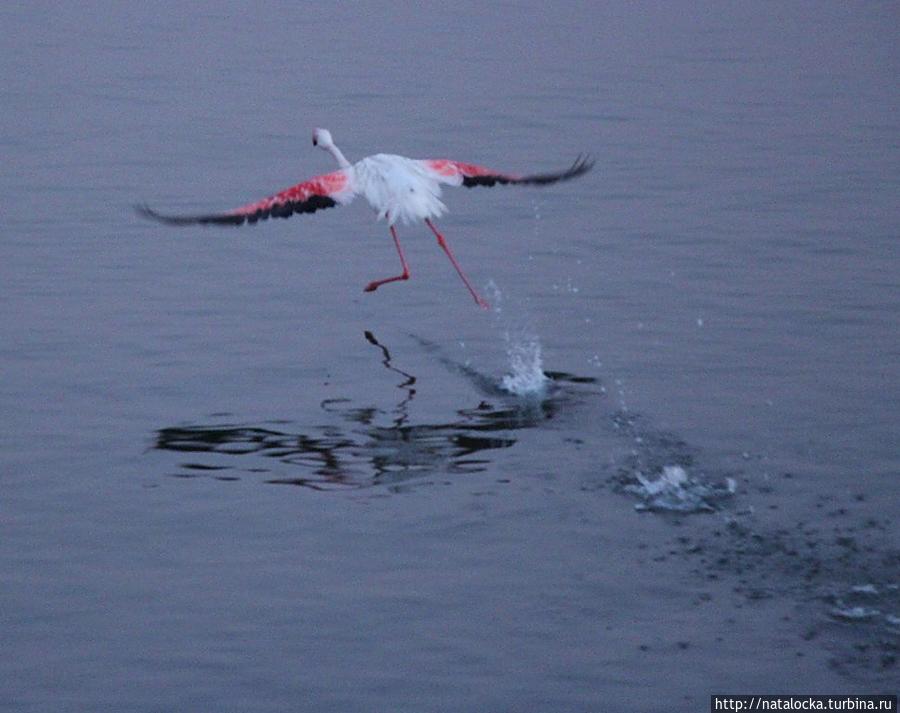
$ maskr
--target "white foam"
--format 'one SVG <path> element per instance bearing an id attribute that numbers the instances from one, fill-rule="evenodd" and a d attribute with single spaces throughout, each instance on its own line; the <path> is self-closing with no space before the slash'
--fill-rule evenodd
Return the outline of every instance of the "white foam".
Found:
<path id="1" fill-rule="evenodd" d="M 688 481 L 688 477 L 686 471 L 680 466 L 665 466 L 658 479 L 654 481 L 647 478 L 641 473 L 637 473 L 636 476 L 648 495 L 655 496 L 661 493 L 669 492 L 680 495 L 683 491 L 683 487 Z"/>
<path id="2" fill-rule="evenodd" d="M 501 382 L 501 387 L 510 393 L 520 396 L 526 396 L 544 393 L 548 380 L 543 371 L 541 346 L 539 340 L 534 335 L 521 335 L 513 336 L 507 331 L 505 334 L 507 357 L 509 361 L 510 373 L 504 376 Z"/>
<path id="3" fill-rule="evenodd" d="M 540 396 L 545 392 L 548 382 L 543 370 L 542 349 L 539 338 L 527 327 L 513 324 L 508 316 L 504 317 L 503 312 L 502 294 L 497 284 L 490 280 L 487 287 L 493 306 L 495 318 L 502 329 L 509 371 L 501 380 L 500 387 L 513 395 L 524 397 Z"/>
<path id="4" fill-rule="evenodd" d="M 865 584 L 861 585 L 856 585 L 852 587 L 850 591 L 855 594 L 873 595 L 877 595 L 878 591 L 877 587 L 873 584 Z"/>
<path id="5" fill-rule="evenodd" d="M 882 613 L 878 610 L 861 606 L 853 606 L 851 607 L 835 607 L 830 612 L 833 617 L 850 621 L 858 621 L 872 619 L 879 616 Z"/>
<path id="6" fill-rule="evenodd" d="M 726 478 L 723 485 L 711 485 L 692 478 L 681 465 L 666 465 L 654 480 L 639 472 L 634 474 L 639 484 L 626 486 L 626 491 L 636 494 L 644 501 L 635 507 L 639 510 L 647 510 L 681 512 L 710 512 L 716 509 L 715 504 L 718 500 L 732 496 L 736 492 L 737 484 L 733 478 Z"/>

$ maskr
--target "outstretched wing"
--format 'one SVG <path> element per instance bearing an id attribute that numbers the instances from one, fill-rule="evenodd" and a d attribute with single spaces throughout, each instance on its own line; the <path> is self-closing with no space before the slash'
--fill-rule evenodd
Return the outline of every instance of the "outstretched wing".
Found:
<path id="1" fill-rule="evenodd" d="M 506 174 L 482 166 L 443 159 L 422 160 L 423 170 L 442 183 L 455 186 L 463 185 L 467 187 L 515 184 L 520 185 L 545 185 L 571 179 L 582 175 L 590 170 L 594 164 L 589 155 L 579 155 L 571 167 L 561 172 L 525 175 Z"/>
<path id="2" fill-rule="evenodd" d="M 296 213 L 311 213 L 321 209 L 344 205 L 351 202 L 356 193 L 350 174 L 345 169 L 319 176 L 286 189 L 274 195 L 225 213 L 193 215 L 167 215 L 161 214 L 145 205 L 135 206 L 140 215 L 170 225 L 213 224 L 230 225 L 240 225 L 246 222 L 251 224 L 271 217 L 287 218 Z"/>

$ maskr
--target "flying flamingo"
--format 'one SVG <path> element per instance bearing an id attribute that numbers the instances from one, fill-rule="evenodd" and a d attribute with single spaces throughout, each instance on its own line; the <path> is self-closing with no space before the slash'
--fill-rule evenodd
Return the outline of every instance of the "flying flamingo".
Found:
<path id="1" fill-rule="evenodd" d="M 409 279 L 410 272 L 394 226 L 398 220 L 409 223 L 421 220 L 429 227 L 478 305 L 484 308 L 489 307 L 471 285 L 452 253 L 443 235 L 437 229 L 431 219 L 442 215 L 447 207 L 440 201 L 441 185 L 474 187 L 501 184 L 545 185 L 571 179 L 584 174 L 592 168 L 594 162 L 587 156 L 579 156 L 569 169 L 561 172 L 520 176 L 498 172 L 481 166 L 443 159 L 417 160 L 393 154 L 376 154 L 351 164 L 335 144 L 328 130 L 316 128 L 312 136 L 312 142 L 332 155 L 340 166 L 340 170 L 307 180 L 266 198 L 225 213 L 194 215 L 163 215 L 143 204 L 136 208 L 140 215 L 171 225 L 214 224 L 239 225 L 273 217 L 286 218 L 295 213 L 306 213 L 350 203 L 357 194 L 362 194 L 377 214 L 377 219 L 386 219 L 401 262 L 402 274 L 370 282 L 363 291 L 370 292 L 387 283 Z"/>

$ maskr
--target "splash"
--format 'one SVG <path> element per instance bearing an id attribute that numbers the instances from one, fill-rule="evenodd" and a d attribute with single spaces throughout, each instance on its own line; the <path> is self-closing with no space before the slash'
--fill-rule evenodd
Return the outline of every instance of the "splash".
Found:
<path id="1" fill-rule="evenodd" d="M 850 587 L 842 593 L 831 593 L 826 597 L 833 605 L 829 612 L 832 618 L 850 623 L 879 622 L 883 625 L 886 632 L 893 632 L 900 624 L 900 618 L 890 612 L 897 610 L 897 606 L 900 601 L 900 586 L 892 583 L 884 583 L 877 586 L 871 582 Z"/>
<path id="2" fill-rule="evenodd" d="M 711 512 L 716 510 L 716 501 L 732 496 L 736 490 L 736 482 L 728 477 L 723 485 L 709 485 L 689 476 L 683 467 L 676 465 L 668 465 L 663 467 L 657 478 L 653 480 L 638 472 L 635 476 L 639 484 L 627 485 L 625 490 L 639 496 L 644 501 L 635 507 L 642 511 L 662 511 L 686 513 Z"/>
<path id="3" fill-rule="evenodd" d="M 501 380 L 500 386 L 503 390 L 516 396 L 525 397 L 542 396 L 545 392 L 549 381 L 543 370 L 542 349 L 539 338 L 527 327 L 514 324 L 508 317 L 504 317 L 503 312 L 502 294 L 495 282 L 489 281 L 487 288 L 492 301 L 495 318 L 502 329 L 509 371 Z"/>
<path id="4" fill-rule="evenodd" d="M 507 357 L 509 361 L 510 373 L 505 375 L 501 382 L 501 388 L 517 396 L 526 396 L 543 394 L 546 388 L 548 380 L 543 371 L 541 346 L 537 337 L 533 335 L 521 334 L 513 335 L 507 331 L 504 335 L 506 346 Z"/>

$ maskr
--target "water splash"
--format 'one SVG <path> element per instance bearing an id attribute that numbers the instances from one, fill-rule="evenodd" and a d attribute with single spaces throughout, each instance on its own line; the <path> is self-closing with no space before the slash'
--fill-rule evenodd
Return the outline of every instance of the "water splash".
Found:
<path id="1" fill-rule="evenodd" d="M 886 632 L 891 632 L 900 625 L 900 618 L 889 612 L 896 611 L 900 598 L 900 586 L 893 583 L 882 583 L 878 585 L 870 583 L 851 586 L 840 594 L 832 592 L 825 597 L 833 605 L 828 614 L 834 619 L 854 623 L 874 622 L 882 624 Z"/>
<path id="2" fill-rule="evenodd" d="M 513 335 L 508 331 L 504 334 L 507 355 L 511 372 L 502 378 L 501 387 L 507 391 L 518 396 L 540 395 L 545 392 L 548 380 L 544 373 L 542 366 L 542 355 L 540 342 L 536 336 L 521 334 Z"/>
<path id="3" fill-rule="evenodd" d="M 713 485 L 702 482 L 690 476 L 681 465 L 666 465 L 654 480 L 639 472 L 635 473 L 638 484 L 626 485 L 625 490 L 638 496 L 643 500 L 635 508 L 641 511 L 663 511 L 684 513 L 711 512 L 715 511 L 717 501 L 733 496 L 736 490 L 736 482 L 731 478 L 726 478 L 724 485 Z"/>
<path id="4" fill-rule="evenodd" d="M 539 338 L 527 327 L 516 324 L 503 314 L 502 294 L 497 284 L 490 280 L 487 287 L 492 302 L 495 318 L 502 329 L 509 372 L 501 378 L 500 386 L 504 391 L 520 397 L 542 396 L 546 391 L 549 381 L 543 370 L 542 349 Z"/>

